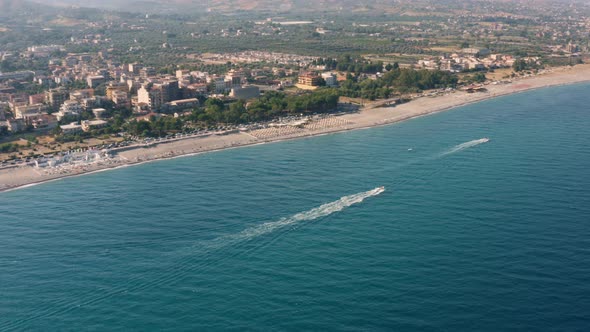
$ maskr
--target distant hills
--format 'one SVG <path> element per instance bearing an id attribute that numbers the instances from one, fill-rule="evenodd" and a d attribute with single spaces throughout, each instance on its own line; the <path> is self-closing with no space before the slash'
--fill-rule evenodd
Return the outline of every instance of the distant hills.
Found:
<path id="1" fill-rule="evenodd" d="M 0 0 L 0 18 L 5 17 L 12 17 L 24 15 L 24 16 L 51 10 L 51 7 L 46 5 L 24 0 Z"/>
<path id="2" fill-rule="evenodd" d="M 29 8 L 33 5 L 32 4 L 26 1 L 20 0 L 0 0 L 0 16 L 9 14 L 13 12 L 13 11 L 24 10 L 31 9 Z"/>
<path id="3" fill-rule="evenodd" d="M 236 12 L 243 11 L 266 12 L 288 12 L 295 13 L 300 12 L 345 11 L 349 12 L 379 10 L 391 7 L 399 1 L 393 0 L 299 0 L 29 0 L 39 3 L 54 6 L 76 6 L 140 12 L 152 12 L 156 11 L 173 12 L 204 12 L 208 11 L 221 12 Z M 1 2 L 14 3 L 22 2 L 22 0 L 0 0 Z"/>
<path id="4" fill-rule="evenodd" d="M 421 15 L 427 12 L 436 14 L 441 10 L 448 13 L 451 9 L 462 10 L 471 10 L 468 8 L 480 8 L 484 5 L 507 2 L 514 3 L 544 3 L 557 2 L 566 0 L 0 0 L 0 16 L 7 11 L 24 10 L 31 7 L 31 3 L 39 4 L 56 7 L 84 7 L 144 13 L 183 13 L 190 14 L 208 12 L 213 12 L 237 14 L 245 12 L 289 14 L 293 15 L 311 13 L 346 13 L 389 14 Z"/>

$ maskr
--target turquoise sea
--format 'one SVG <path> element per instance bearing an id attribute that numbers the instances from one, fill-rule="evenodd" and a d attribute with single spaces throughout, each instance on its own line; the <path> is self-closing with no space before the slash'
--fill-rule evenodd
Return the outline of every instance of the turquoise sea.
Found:
<path id="1" fill-rule="evenodd" d="M 583 84 L 532 91 L 491 100 L 389 126 L 292 141 L 254 146 L 157 162 L 48 183 L 0 194 L 0 331 L 213 331 L 217 330 L 304 331 L 336 330 L 349 331 L 588 331 L 590 325 L 590 85 Z"/>

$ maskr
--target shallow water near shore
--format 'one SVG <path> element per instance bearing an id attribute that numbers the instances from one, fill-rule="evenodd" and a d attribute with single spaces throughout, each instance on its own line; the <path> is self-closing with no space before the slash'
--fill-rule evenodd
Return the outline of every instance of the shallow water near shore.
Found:
<path id="1" fill-rule="evenodd" d="M 590 323 L 587 312 L 590 307 L 590 190 L 590 84 L 545 89 L 507 96 L 384 127 L 248 147 L 156 162 L 47 183 L 0 194 L 0 330 L 341 330 L 586 330 Z"/>

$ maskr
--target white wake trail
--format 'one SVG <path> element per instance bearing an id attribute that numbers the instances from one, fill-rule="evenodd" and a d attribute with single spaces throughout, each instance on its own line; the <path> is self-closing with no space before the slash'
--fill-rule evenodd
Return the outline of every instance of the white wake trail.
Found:
<path id="1" fill-rule="evenodd" d="M 480 139 L 474 140 L 460 144 L 440 154 L 441 157 L 461 151 L 478 145 L 489 142 L 491 140 L 488 138 L 482 138 Z"/>
<path id="2" fill-rule="evenodd" d="M 239 233 L 219 238 L 219 244 L 226 244 L 237 241 L 246 240 L 266 234 L 270 233 L 278 229 L 303 221 L 310 221 L 327 216 L 345 209 L 353 205 L 361 203 L 367 198 L 379 195 L 385 191 L 385 187 L 377 187 L 377 188 L 364 192 L 342 197 L 337 200 L 320 206 L 304 212 L 298 213 L 290 217 L 284 218 L 277 221 L 269 222 L 248 228 Z"/>
<path id="3" fill-rule="evenodd" d="M 336 213 L 361 202 L 370 197 L 377 196 L 385 191 L 385 187 L 378 187 L 368 191 L 342 197 L 337 200 L 277 221 L 269 222 L 248 228 L 239 233 L 220 237 L 207 243 L 202 243 L 191 250 L 188 254 L 184 253 L 185 257 L 171 266 L 168 272 L 153 280 L 148 281 L 133 279 L 126 283 L 117 285 L 114 289 L 105 293 L 93 294 L 81 297 L 81 302 L 71 303 L 65 300 L 52 303 L 51 306 L 34 315 L 18 321 L 0 321 L 0 330 L 7 329 L 18 329 L 28 322 L 42 318 L 55 316 L 57 314 L 74 310 L 82 306 L 100 303 L 119 294 L 135 292 L 160 285 L 177 281 L 190 274 L 194 269 L 208 266 L 210 262 L 204 262 L 200 264 L 195 264 L 195 255 L 200 250 L 204 253 L 223 248 L 231 245 L 235 245 L 259 236 L 267 234 L 284 227 L 304 221 L 310 221 Z"/>
<path id="4" fill-rule="evenodd" d="M 119 294 L 135 292 L 165 284 L 169 284 L 179 280 L 188 275 L 196 269 L 207 267 L 212 261 L 206 261 L 195 265 L 195 254 L 202 250 L 201 254 L 209 252 L 252 239 L 290 225 L 303 221 L 309 221 L 328 216 L 334 213 L 339 212 L 353 205 L 358 204 L 370 197 L 377 196 L 385 191 L 385 187 L 378 187 L 371 190 L 352 195 L 342 197 L 334 202 L 328 203 L 304 212 L 298 213 L 290 217 L 248 228 L 239 233 L 220 237 L 209 242 L 199 244 L 188 252 L 183 252 L 184 258 L 178 261 L 170 267 L 168 272 L 161 275 L 157 278 L 146 282 L 140 279 L 132 279 L 126 283 L 117 285 L 111 291 L 98 294 L 94 293 L 81 297 L 81 302 L 71 303 L 64 300 L 51 303 L 51 306 L 34 315 L 18 321 L 0 321 L 0 330 L 9 329 L 21 329 L 27 322 L 46 317 L 52 317 L 60 313 L 69 312 L 83 306 L 100 303 Z M 219 259 L 212 262 L 218 263 Z M 180 256 L 176 252 L 175 257 Z"/>

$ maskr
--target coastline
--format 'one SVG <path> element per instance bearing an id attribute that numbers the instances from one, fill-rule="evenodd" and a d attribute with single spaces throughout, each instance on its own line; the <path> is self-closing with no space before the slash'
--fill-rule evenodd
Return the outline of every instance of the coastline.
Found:
<path id="1" fill-rule="evenodd" d="M 34 168 L 29 166 L 0 170 L 0 193 L 28 187 L 65 178 L 90 174 L 143 164 L 148 162 L 196 155 L 204 153 L 281 141 L 325 135 L 334 133 L 378 127 L 449 110 L 459 107 L 507 95 L 538 89 L 586 82 L 590 82 L 590 65 L 578 65 L 574 67 L 565 67 L 553 68 L 552 71 L 534 76 L 515 79 L 509 84 L 486 85 L 487 92 L 468 93 L 463 91 L 457 91 L 439 96 L 424 96 L 394 107 L 377 107 L 367 106 L 357 113 L 350 113 L 333 117 L 326 124 L 304 130 L 281 131 L 275 130 L 274 135 L 263 136 L 267 133 L 244 132 L 189 138 L 159 143 L 149 146 L 140 146 L 116 152 L 116 159 L 107 163 L 87 165 L 72 169 L 43 174 Z"/>

